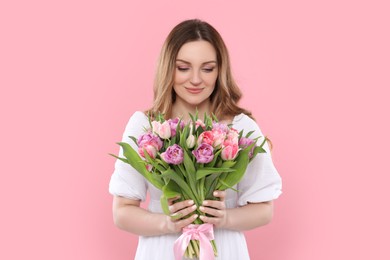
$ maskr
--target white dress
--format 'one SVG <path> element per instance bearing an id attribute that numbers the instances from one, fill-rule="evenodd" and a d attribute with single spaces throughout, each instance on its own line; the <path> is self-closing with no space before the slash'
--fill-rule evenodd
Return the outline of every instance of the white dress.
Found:
<path id="1" fill-rule="evenodd" d="M 238 193 L 232 190 L 227 190 L 226 201 L 226 207 L 231 208 L 245 205 L 249 202 L 262 202 L 274 200 L 281 194 L 281 179 L 273 164 L 268 145 L 263 146 L 268 153 L 261 153 L 256 156 L 248 166 L 247 171 L 241 181 L 237 186 Z M 127 198 L 144 201 L 148 191 L 150 195 L 150 199 L 148 209 L 152 212 L 162 213 L 160 202 L 161 191 L 157 189 L 147 181 L 134 169 L 129 165 L 117 160 L 115 164 L 115 169 L 110 181 L 109 188 L 109 192 L 113 195 Z M 214 234 L 218 252 L 217 260 L 238 260 L 250 259 L 244 235 L 242 232 L 223 229 L 214 229 Z M 149 260 L 158 259 L 169 260 L 174 259 L 173 248 L 174 241 L 180 236 L 180 232 L 176 234 L 144 237 L 140 235 L 135 260 Z M 149 127 L 148 117 L 143 113 L 138 111 L 132 115 L 126 127 L 122 141 L 130 143 L 135 149 L 137 145 L 127 136 L 134 136 L 137 138 L 140 134 L 144 133 L 144 129 Z M 244 128 L 244 135 L 250 131 L 255 130 L 251 137 L 263 136 L 256 122 L 243 113 L 234 117 L 232 124 L 234 128 L 240 131 Z M 120 149 L 119 156 L 123 157 L 122 149 Z"/>

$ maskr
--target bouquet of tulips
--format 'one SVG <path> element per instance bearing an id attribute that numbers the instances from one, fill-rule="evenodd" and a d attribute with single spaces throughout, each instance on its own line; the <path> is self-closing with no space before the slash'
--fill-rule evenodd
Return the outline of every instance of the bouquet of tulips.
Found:
<path id="1" fill-rule="evenodd" d="M 130 144 L 123 142 L 118 143 L 123 149 L 123 159 L 112 154 L 111 155 L 133 167 L 158 189 L 162 190 L 161 205 L 165 214 L 170 215 L 168 208 L 168 199 L 180 196 L 181 200 L 192 199 L 199 208 L 204 200 L 216 199 L 213 195 L 213 191 L 230 189 L 241 180 L 246 170 L 248 163 L 259 153 L 264 153 L 263 145 L 266 141 L 266 137 L 261 144 L 257 145 L 258 138 L 250 139 L 251 131 L 243 137 L 243 131 L 239 132 L 230 125 L 219 123 L 216 118 L 205 115 L 203 121 L 198 119 L 198 115 L 190 115 L 191 120 L 185 122 L 179 118 L 166 120 L 162 115 L 157 115 L 153 120 L 149 117 L 150 126 L 142 135 L 137 138 L 129 136 L 137 144 L 138 150 L 134 150 Z M 176 241 L 174 250 L 176 258 L 181 258 L 184 253 L 187 258 L 199 257 L 211 252 L 213 259 L 217 254 L 217 250 L 213 236 L 212 229 L 197 218 L 191 226 L 183 230 L 183 235 Z M 197 229 L 195 238 L 191 229 Z M 198 210 L 197 215 L 206 214 Z"/>

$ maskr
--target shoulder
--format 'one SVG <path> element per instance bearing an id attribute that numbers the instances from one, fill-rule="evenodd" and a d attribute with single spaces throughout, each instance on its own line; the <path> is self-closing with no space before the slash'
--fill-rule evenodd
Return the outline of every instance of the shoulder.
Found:
<path id="1" fill-rule="evenodd" d="M 253 130 L 258 131 L 256 130 L 260 131 L 259 125 L 258 125 L 256 121 L 247 115 L 243 113 L 240 114 L 235 116 L 232 123 L 233 123 L 233 127 L 237 129 L 238 130 L 244 130 L 244 132 L 253 131 Z"/>
<path id="2" fill-rule="evenodd" d="M 136 123 L 148 122 L 148 118 L 146 114 L 144 112 L 140 111 L 135 111 L 130 117 L 129 122 Z"/>
<path id="3" fill-rule="evenodd" d="M 131 115 L 129 120 L 126 126 L 126 132 L 130 131 L 134 131 L 138 132 L 138 131 L 148 127 L 149 125 L 149 121 L 147 116 L 144 112 L 140 111 L 136 111 Z"/>
<path id="4" fill-rule="evenodd" d="M 131 115 L 130 119 L 137 120 L 148 120 L 147 116 L 144 112 L 140 111 L 136 111 Z"/>

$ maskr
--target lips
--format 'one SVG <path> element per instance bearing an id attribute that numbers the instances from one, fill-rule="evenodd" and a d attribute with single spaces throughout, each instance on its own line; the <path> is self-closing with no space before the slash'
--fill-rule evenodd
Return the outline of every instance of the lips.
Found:
<path id="1" fill-rule="evenodd" d="M 198 93 L 202 92 L 203 88 L 186 88 L 187 91 L 192 94 L 200 94 Z"/>

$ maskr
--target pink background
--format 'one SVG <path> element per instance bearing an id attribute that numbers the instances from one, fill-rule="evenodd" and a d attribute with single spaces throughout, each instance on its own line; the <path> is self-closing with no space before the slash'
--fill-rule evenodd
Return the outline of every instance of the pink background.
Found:
<path id="1" fill-rule="evenodd" d="M 230 50 L 235 76 L 245 95 L 241 104 L 253 111 L 263 132 L 271 138 L 275 146 L 272 156 L 284 182 L 284 193 L 276 203 L 274 220 L 270 225 L 246 233 L 252 259 L 283 260 L 376 259 L 390 259 L 389 242 L 389 146 L 390 28 L 389 1 L 239 1 L 210 0 L 206 1 L 121 1 L 2 1 L 0 5 L 0 46 L 1 184 L 0 259 L 133 259 L 137 237 L 116 229 L 112 223 L 111 204 L 112 198 L 108 193 L 108 184 L 115 160 L 106 154 L 118 151 L 117 145 L 129 117 L 134 111 L 148 108 L 152 99 L 152 83 L 157 56 L 163 41 L 172 27 L 182 20 L 196 17 L 207 20 L 220 31 Z"/>

